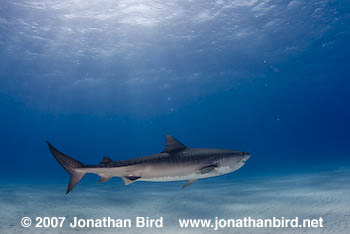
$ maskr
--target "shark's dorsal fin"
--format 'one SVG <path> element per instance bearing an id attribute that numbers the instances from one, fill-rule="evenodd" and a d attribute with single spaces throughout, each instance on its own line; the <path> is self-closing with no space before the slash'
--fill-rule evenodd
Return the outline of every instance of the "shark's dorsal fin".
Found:
<path id="1" fill-rule="evenodd" d="M 104 156 L 103 160 L 99 163 L 102 164 L 104 164 L 112 162 L 113 160 L 105 156 Z"/>
<path id="2" fill-rule="evenodd" d="M 166 146 L 164 152 L 169 153 L 175 152 L 183 150 L 187 147 L 179 141 L 170 135 L 166 135 Z"/>

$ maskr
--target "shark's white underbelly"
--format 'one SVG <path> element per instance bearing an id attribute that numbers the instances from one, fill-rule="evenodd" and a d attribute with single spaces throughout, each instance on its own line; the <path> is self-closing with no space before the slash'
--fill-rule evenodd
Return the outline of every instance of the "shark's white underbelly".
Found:
<path id="1" fill-rule="evenodd" d="M 189 180 L 206 178 L 213 177 L 221 175 L 230 173 L 238 169 L 239 169 L 239 167 L 237 168 L 223 167 L 219 167 L 221 168 L 217 168 L 212 171 L 208 173 L 203 174 L 196 172 L 191 173 L 186 175 L 172 176 L 162 176 L 150 178 L 140 178 L 139 181 L 146 181 L 161 182 L 176 181 Z"/>
<path id="2" fill-rule="evenodd" d="M 146 178 L 141 178 L 137 180 L 142 181 L 146 181 L 161 182 L 176 181 L 189 180 L 196 179 L 207 178 L 217 176 L 221 174 L 212 173 L 202 174 L 200 174 L 192 173 L 192 174 L 181 176 L 166 176 L 162 177 Z"/>
<path id="3" fill-rule="evenodd" d="M 203 167 L 201 166 L 173 167 L 165 167 L 144 166 L 140 167 L 138 166 L 134 166 L 119 168 L 83 168 L 82 171 L 90 173 L 94 173 L 100 175 L 100 176 L 115 177 L 131 176 L 140 177 L 140 178 L 136 180 L 143 181 L 148 181 L 159 182 L 176 181 L 189 180 L 205 178 L 213 177 L 225 174 L 230 173 L 240 168 L 245 163 L 241 164 L 237 164 L 234 168 L 228 166 L 218 167 L 207 173 L 202 173 L 197 169 Z"/>

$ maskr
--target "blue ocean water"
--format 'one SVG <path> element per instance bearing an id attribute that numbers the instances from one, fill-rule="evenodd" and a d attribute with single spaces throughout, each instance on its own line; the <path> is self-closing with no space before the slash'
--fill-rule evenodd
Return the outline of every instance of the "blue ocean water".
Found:
<path id="1" fill-rule="evenodd" d="M 244 167 L 229 175 L 204 180 L 192 185 L 186 193 L 192 202 L 197 195 L 192 195 L 204 188 L 208 198 L 204 201 L 228 197 L 230 180 L 234 189 L 244 188 L 243 182 L 235 186 L 235 181 L 249 181 L 248 198 L 254 197 L 254 181 L 267 177 L 274 181 L 282 176 L 291 176 L 290 181 L 331 171 L 347 171 L 350 164 L 350 67 L 350 2 L 345 0 L 263 0 L 171 1 L 149 0 L 114 1 L 110 0 L 93 1 L 73 0 L 3 0 L 0 7 L 0 131 L 1 161 L 0 166 L 1 202 L 15 212 L 11 225 L 16 225 L 20 217 L 41 202 L 47 205 L 52 197 L 62 202 L 64 194 L 68 175 L 52 157 L 45 142 L 49 140 L 55 147 L 86 164 L 97 164 L 105 155 L 116 161 L 160 152 L 165 148 L 165 134 L 171 134 L 190 147 L 233 149 L 248 152 L 252 155 Z M 126 191 L 122 203 L 134 194 L 126 190 L 118 179 L 113 179 L 110 185 L 95 184 L 97 176 L 88 175 L 78 186 L 74 191 L 83 196 L 84 209 L 99 198 L 87 195 L 107 186 L 108 190 Z M 310 191 L 327 191 L 320 181 L 336 182 L 330 186 L 335 192 L 323 197 L 322 202 L 342 197 L 348 189 L 348 183 L 338 182 L 343 173 L 333 173 L 328 179 L 313 179 Z M 172 190 L 181 187 L 182 183 L 149 183 L 137 182 L 128 189 L 150 195 L 169 188 L 161 197 L 171 197 Z M 24 208 L 17 207 L 25 198 L 18 194 L 27 194 L 27 198 L 39 196 L 42 191 L 44 199 L 39 199 Z M 211 211 L 199 207 L 190 217 Z M 333 223 L 338 215 L 348 215 L 334 207 Z M 186 195 L 180 195 L 179 204 L 186 204 Z M 144 209 L 164 203 L 150 203 Z M 219 193 L 220 183 L 225 185 L 223 192 Z M 35 192 L 29 191 L 27 186 L 34 186 Z M 120 203 L 113 200 L 107 206 Z M 300 201 L 296 195 L 292 203 Z M 106 191 L 100 197 L 109 196 Z M 275 204 L 274 212 L 280 205 Z M 64 207 L 69 204 L 59 203 Z"/>

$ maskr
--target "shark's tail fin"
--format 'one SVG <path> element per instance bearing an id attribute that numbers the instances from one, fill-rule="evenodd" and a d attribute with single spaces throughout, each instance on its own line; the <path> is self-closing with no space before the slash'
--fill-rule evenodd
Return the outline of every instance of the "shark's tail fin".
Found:
<path id="1" fill-rule="evenodd" d="M 75 187 L 85 174 L 85 172 L 77 171 L 76 168 L 82 168 L 84 165 L 80 162 L 66 155 L 59 151 L 55 148 L 47 141 L 47 143 L 51 152 L 56 159 L 59 163 L 70 175 L 70 182 L 68 186 L 66 194 L 67 194 Z"/>

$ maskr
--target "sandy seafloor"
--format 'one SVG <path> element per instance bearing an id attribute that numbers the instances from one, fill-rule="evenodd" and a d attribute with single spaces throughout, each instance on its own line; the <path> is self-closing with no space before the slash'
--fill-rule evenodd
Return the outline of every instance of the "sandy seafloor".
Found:
<path id="1" fill-rule="evenodd" d="M 166 183 L 154 183 L 138 182 L 126 187 L 117 178 L 105 184 L 99 184 L 81 183 L 70 195 L 65 195 L 66 184 L 12 184 L 2 184 L 0 188 L 0 234 L 15 233 L 155 233 L 301 233 L 349 233 L 350 227 L 350 170 L 343 169 L 334 171 L 326 171 L 318 173 L 277 176 L 269 176 L 239 179 L 229 176 L 202 180 L 182 191 L 180 182 Z M 68 220 L 64 228 L 22 228 L 19 221 L 24 215 L 33 219 L 37 216 L 65 216 L 69 221 L 75 216 L 82 218 L 100 218 L 109 216 L 113 218 L 129 218 L 134 220 L 136 216 L 164 217 L 164 228 L 122 228 L 79 228 L 75 229 L 68 227 Z M 215 231 L 210 228 L 193 228 L 183 229 L 178 226 L 178 218 L 241 218 L 250 216 L 255 219 L 277 217 L 293 218 L 297 216 L 301 218 L 316 218 L 323 217 L 325 228 L 226 228 Z"/>

